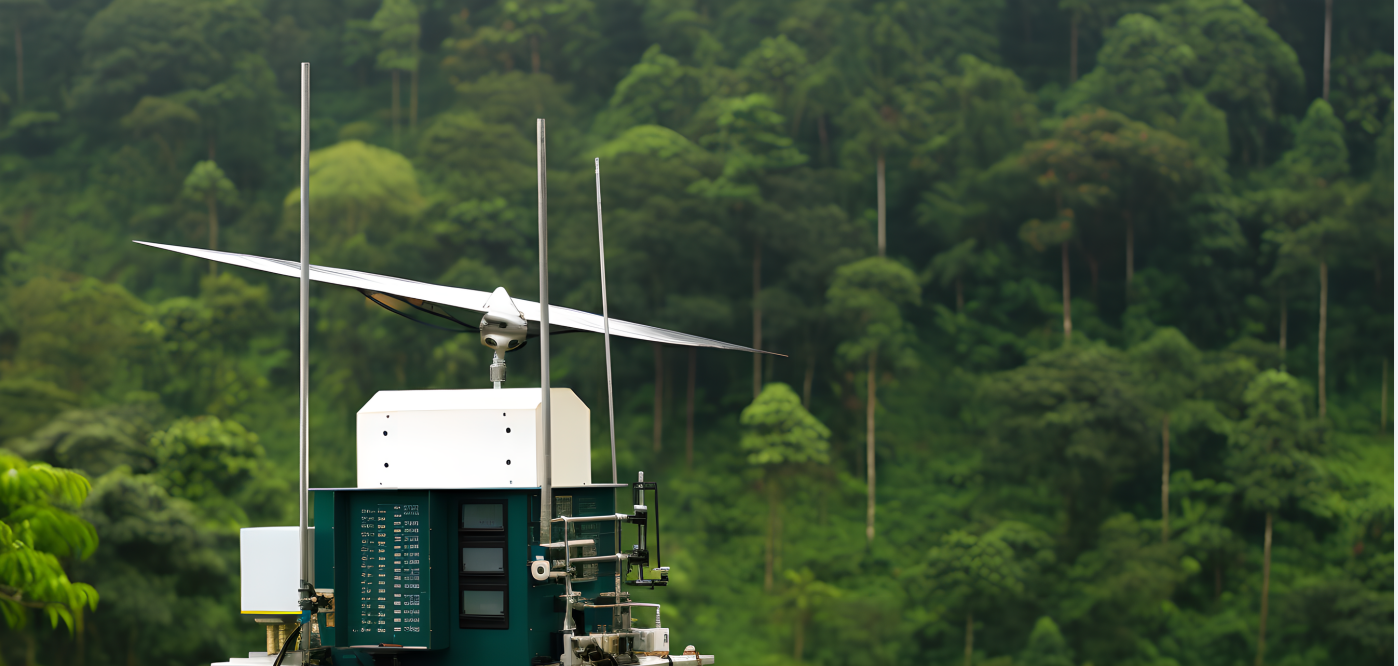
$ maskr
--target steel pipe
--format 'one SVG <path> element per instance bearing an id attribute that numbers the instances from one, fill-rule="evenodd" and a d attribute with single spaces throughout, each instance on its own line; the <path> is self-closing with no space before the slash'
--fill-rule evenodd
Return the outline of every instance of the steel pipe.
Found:
<path id="1" fill-rule="evenodd" d="M 587 516 L 581 516 L 571 517 L 567 516 L 550 519 L 552 523 L 598 522 L 610 522 L 626 520 L 632 517 L 626 514 L 613 514 L 611 515 Z"/>

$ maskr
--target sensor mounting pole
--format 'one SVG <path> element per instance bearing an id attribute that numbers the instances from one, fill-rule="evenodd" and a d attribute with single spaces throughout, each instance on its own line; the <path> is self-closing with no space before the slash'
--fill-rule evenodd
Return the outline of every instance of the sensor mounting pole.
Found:
<path id="1" fill-rule="evenodd" d="M 616 457 L 616 446 L 613 399 L 612 366 L 610 348 L 610 335 L 606 280 L 604 235 L 600 180 L 600 158 L 594 158 L 599 242 L 599 264 L 600 268 L 604 342 L 606 369 L 611 458 L 612 483 L 616 484 L 618 480 Z"/>
<path id="2" fill-rule="evenodd" d="M 550 368 L 548 269 L 546 150 L 545 120 L 539 117 L 536 122 L 538 207 L 538 237 L 540 306 L 541 396 L 542 440 L 543 445 L 540 517 L 540 544 L 551 543 L 552 497 Z M 567 532 L 565 523 L 565 542 Z"/>
<path id="3" fill-rule="evenodd" d="M 300 108 L 300 246 L 299 339 L 299 519 L 300 578 L 302 591 L 313 589 L 314 580 L 313 564 L 310 560 L 309 525 L 309 354 L 309 230 L 309 125 L 309 102 L 310 64 L 304 61 L 301 65 Z"/>

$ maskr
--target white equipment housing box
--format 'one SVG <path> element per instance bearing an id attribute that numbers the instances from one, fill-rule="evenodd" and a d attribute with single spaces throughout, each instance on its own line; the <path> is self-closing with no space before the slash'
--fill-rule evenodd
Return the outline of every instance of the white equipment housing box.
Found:
<path id="1" fill-rule="evenodd" d="M 298 526 L 241 528 L 240 537 L 241 613 L 245 615 L 299 615 L 298 590 L 300 580 L 299 561 Z M 314 562 L 314 527 L 311 527 L 311 561 Z"/>
<path id="2" fill-rule="evenodd" d="M 631 630 L 637 634 L 634 646 L 636 651 L 659 652 L 670 652 L 669 633 L 669 628 L 636 628 Z"/>
<path id="3" fill-rule="evenodd" d="M 541 388 L 515 388 L 509 389 L 380 391 L 357 413 L 357 487 L 362 488 L 436 488 L 441 489 L 541 487 L 543 481 Z M 552 485 L 561 487 L 591 485 L 590 410 L 569 388 L 551 388 L 552 431 L 551 435 Z"/>

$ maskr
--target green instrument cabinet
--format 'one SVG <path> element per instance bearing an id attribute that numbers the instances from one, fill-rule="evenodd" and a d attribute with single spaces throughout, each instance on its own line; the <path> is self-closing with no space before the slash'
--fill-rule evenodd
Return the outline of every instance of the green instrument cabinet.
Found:
<path id="1" fill-rule="evenodd" d="M 526 666 L 550 653 L 550 634 L 562 627 L 563 611 L 558 602 L 564 586 L 556 579 L 533 581 L 527 565 L 535 553 L 561 559 L 561 549 L 539 549 L 538 488 L 413 490 L 331 489 L 313 491 L 316 588 L 334 590 L 335 606 L 333 625 L 329 614 L 321 614 L 322 645 L 333 647 L 337 663 L 373 664 L 371 654 L 393 653 L 406 666 Z M 615 511 L 615 485 L 599 484 L 556 490 L 555 515 L 610 515 Z M 615 588 L 617 564 L 595 562 L 573 586 L 592 598 Z M 574 525 L 573 539 L 594 539 L 587 554 L 615 554 L 617 523 Z M 611 613 L 589 611 L 588 624 L 609 624 Z M 555 541 L 565 538 L 562 523 L 553 527 Z"/>

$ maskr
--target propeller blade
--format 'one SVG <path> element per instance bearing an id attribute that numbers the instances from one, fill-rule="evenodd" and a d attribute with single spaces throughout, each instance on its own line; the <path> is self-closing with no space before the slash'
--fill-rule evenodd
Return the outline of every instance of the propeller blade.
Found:
<path id="1" fill-rule="evenodd" d="M 311 280 L 371 292 L 387 294 L 404 300 L 415 299 L 483 313 L 488 310 L 491 292 L 444 286 L 350 270 L 312 265 L 309 272 Z M 614 318 L 609 321 L 611 335 L 671 345 L 701 347 L 782 356 L 778 354 L 683 333 L 620 320 Z M 241 254 L 139 241 L 133 241 L 139 244 L 226 264 L 243 267 L 289 277 L 300 278 L 300 262 Z M 564 307 L 549 305 L 550 330 L 559 328 L 602 333 L 603 321 L 600 315 Z M 540 305 L 536 302 L 512 298 L 514 304 L 526 320 L 537 323 L 540 319 Z"/>

